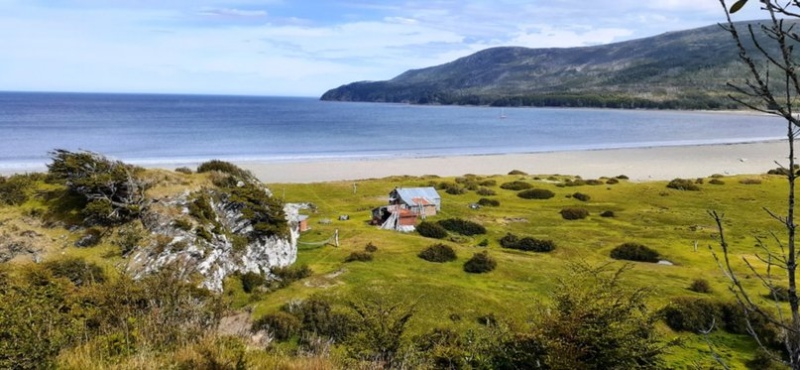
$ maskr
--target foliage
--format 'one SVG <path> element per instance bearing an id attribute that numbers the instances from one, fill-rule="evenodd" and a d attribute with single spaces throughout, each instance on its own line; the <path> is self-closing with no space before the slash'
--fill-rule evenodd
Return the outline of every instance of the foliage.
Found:
<path id="1" fill-rule="evenodd" d="M 485 179 L 487 180 L 482 180 L 478 182 L 478 186 L 479 185 L 483 187 L 492 187 L 497 185 L 497 181 L 493 179 Z"/>
<path id="2" fill-rule="evenodd" d="M 376 247 L 372 242 L 369 242 L 365 247 L 365 251 L 371 253 L 373 253 L 377 251 L 378 249 L 377 245 Z"/>
<path id="3" fill-rule="evenodd" d="M 672 180 L 668 183 L 667 188 L 679 190 L 692 191 L 697 191 L 702 190 L 692 180 L 686 179 L 677 178 Z"/>
<path id="4" fill-rule="evenodd" d="M 28 175 L 22 175 L 18 174 L 7 177 L 0 176 L 0 204 L 11 205 L 20 205 L 29 199 L 28 192 L 33 182 L 32 176 Z"/>
<path id="5" fill-rule="evenodd" d="M 250 172 L 241 168 L 229 162 L 218 160 L 210 160 L 199 165 L 196 171 L 198 173 L 202 173 L 215 171 L 231 175 L 244 181 L 250 181 L 256 178 Z"/>
<path id="6" fill-rule="evenodd" d="M 279 279 L 278 286 L 280 288 L 285 287 L 294 282 L 308 277 L 312 275 L 313 271 L 309 268 L 307 264 L 295 264 L 284 267 L 273 267 L 270 272 Z"/>
<path id="7" fill-rule="evenodd" d="M 485 227 L 477 223 L 471 221 L 465 220 L 458 218 L 447 219 L 436 222 L 445 229 L 449 231 L 468 236 L 483 234 L 487 232 Z"/>
<path id="8" fill-rule="evenodd" d="M 700 278 L 694 280 L 693 281 L 688 288 L 689 290 L 700 293 L 711 293 L 712 291 L 711 287 L 708 281 L 704 279 Z"/>
<path id="9" fill-rule="evenodd" d="M 101 241 L 103 234 L 101 230 L 94 228 L 90 228 L 85 230 L 83 234 L 74 244 L 77 247 L 90 247 L 98 245 Z"/>
<path id="10" fill-rule="evenodd" d="M 283 206 L 279 200 L 271 196 L 260 186 L 254 183 L 247 182 L 242 186 L 231 187 L 224 189 L 228 194 L 222 193 L 223 200 L 228 203 L 228 208 L 241 212 L 243 218 L 247 220 L 252 226 L 252 231 L 248 234 L 248 238 L 252 241 L 273 236 L 287 238 L 289 229 L 285 214 L 283 210 Z"/>
<path id="11" fill-rule="evenodd" d="M 457 257 L 454 249 L 447 245 L 439 243 L 440 244 L 435 244 L 428 247 L 419 253 L 418 257 L 430 262 L 434 262 L 441 263 L 453 261 L 457 259 Z"/>
<path id="12" fill-rule="evenodd" d="M 740 184 L 747 185 L 758 185 L 762 184 L 762 180 L 761 179 L 753 178 L 746 178 L 748 179 L 743 179 L 739 181 Z"/>
<path id="13" fill-rule="evenodd" d="M 373 256 L 371 253 L 364 251 L 353 251 L 345 258 L 344 262 L 368 262 L 373 260 Z"/>
<path id="14" fill-rule="evenodd" d="M 414 316 L 414 306 L 391 302 L 379 295 L 370 296 L 348 302 L 348 306 L 354 313 L 354 325 L 358 330 L 347 338 L 348 350 L 350 356 L 357 359 L 374 361 L 386 368 L 392 367 L 398 359 L 398 355 L 403 344 L 402 339 L 409 321 Z"/>
<path id="15" fill-rule="evenodd" d="M 245 272 L 247 273 L 240 274 L 239 277 L 242 284 L 243 291 L 246 293 L 251 293 L 257 288 L 264 285 L 266 280 L 262 274 L 255 272 Z"/>
<path id="16" fill-rule="evenodd" d="M 555 249 L 555 243 L 551 240 L 538 239 L 530 237 L 526 237 L 520 238 L 513 234 L 508 233 L 499 240 L 500 244 L 504 248 L 514 249 L 526 251 L 545 252 L 551 251 Z"/>
<path id="17" fill-rule="evenodd" d="M 608 218 L 612 218 L 616 216 L 615 215 L 614 211 L 608 210 L 601 212 L 600 215 L 602 217 Z"/>
<path id="18" fill-rule="evenodd" d="M 500 185 L 502 189 L 517 191 L 524 190 L 532 188 L 532 184 L 522 181 L 513 181 L 511 182 L 507 182 Z"/>
<path id="19" fill-rule="evenodd" d="M 421 235 L 425 237 L 437 239 L 442 239 L 448 236 L 447 230 L 439 224 L 433 222 L 423 221 L 416 226 L 416 231 Z"/>
<path id="20" fill-rule="evenodd" d="M 475 253 L 472 258 L 465 262 L 463 268 L 465 272 L 472 273 L 486 273 L 491 271 L 495 269 L 497 265 L 495 259 L 488 255 L 487 251 L 482 251 L 484 252 Z"/>
<path id="21" fill-rule="evenodd" d="M 592 198 L 588 195 L 583 193 L 577 192 L 573 194 L 572 193 L 572 198 L 585 202 L 589 201 Z"/>
<path id="22" fill-rule="evenodd" d="M 586 218 L 589 214 L 588 210 L 581 208 L 575 208 L 569 207 L 571 208 L 565 208 L 560 211 L 562 218 L 566 220 L 577 220 Z"/>
<path id="23" fill-rule="evenodd" d="M 669 344 L 661 341 L 655 326 L 657 315 L 650 314 L 646 309 L 645 301 L 648 295 L 646 290 L 626 288 L 621 278 L 627 267 L 612 270 L 608 266 L 594 267 L 583 264 L 571 265 L 572 273 L 566 278 L 560 279 L 552 296 L 553 304 L 536 323 L 539 337 L 545 348 L 545 364 L 552 369 L 625 369 L 634 368 L 657 369 L 666 367 L 662 356 Z"/>
<path id="24" fill-rule="evenodd" d="M 555 193 L 549 190 L 545 189 L 528 189 L 518 193 L 517 196 L 524 199 L 538 199 L 542 200 L 545 199 L 549 199 L 555 196 Z"/>
<path id="25" fill-rule="evenodd" d="M 709 182 L 709 184 L 716 185 L 724 185 L 725 183 L 724 181 L 717 178 L 712 178 Z"/>
<path id="26" fill-rule="evenodd" d="M 358 329 L 351 318 L 347 315 L 343 313 L 334 311 L 332 304 L 327 300 L 313 295 L 312 297 L 296 304 L 283 305 L 282 310 L 291 314 L 298 318 L 301 323 L 301 328 L 303 332 L 330 338 L 339 341 L 343 340 Z"/>
<path id="27" fill-rule="evenodd" d="M 255 321 L 252 326 L 252 331 L 265 330 L 269 332 L 278 340 L 286 340 L 298 334 L 301 328 L 301 323 L 298 318 L 286 312 L 279 311 L 277 312 L 268 314 Z"/>
<path id="28" fill-rule="evenodd" d="M 610 178 L 606 180 L 606 184 L 608 185 L 612 185 L 620 183 L 618 182 L 620 181 L 616 178 Z"/>
<path id="29" fill-rule="evenodd" d="M 658 252 L 644 245 L 638 243 L 628 242 L 617 246 L 611 251 L 610 256 L 611 258 L 621 260 L 656 263 L 660 260 Z"/>
<path id="30" fill-rule="evenodd" d="M 123 224 L 137 217 L 146 206 L 144 196 L 145 184 L 136 178 L 136 173 L 141 169 L 123 163 L 119 161 L 112 161 L 99 154 L 88 152 L 70 152 L 62 149 L 58 149 L 50 153 L 52 163 L 48 165 L 48 173 L 50 177 L 59 181 L 63 181 L 71 192 L 82 196 L 87 204 L 82 211 L 85 225 L 96 225 L 109 226 Z"/>
<path id="31" fill-rule="evenodd" d="M 514 169 L 516 170 L 512 170 L 507 174 L 510 175 L 520 175 L 525 176 L 529 175 L 525 172 L 520 170 L 518 170 Z"/>
<path id="32" fill-rule="evenodd" d="M 67 258 L 51 260 L 44 263 L 44 267 L 51 272 L 54 277 L 59 277 L 66 278 L 76 286 L 81 286 L 85 284 L 98 283 L 102 283 L 106 281 L 106 274 L 100 266 L 94 263 L 88 262 L 85 259 L 77 257 L 67 257 Z"/>
<path id="33" fill-rule="evenodd" d="M 477 190 L 476 189 L 476 194 L 483 196 L 492 196 L 496 195 L 496 192 L 493 190 L 488 188 L 482 187 Z"/>
<path id="34" fill-rule="evenodd" d="M 500 201 L 498 200 L 486 198 L 480 198 L 477 203 L 478 204 L 482 206 L 499 207 L 500 205 Z"/>
<path id="35" fill-rule="evenodd" d="M 688 331 L 698 333 L 708 330 L 715 329 L 714 325 L 718 325 L 722 324 L 722 312 L 718 303 L 709 299 L 703 299 L 684 297 L 678 297 L 671 300 L 670 302 L 661 312 L 667 325 L 672 329 L 676 331 Z"/>
<path id="36" fill-rule="evenodd" d="M 193 173 L 192 169 L 191 169 L 187 167 L 179 167 L 174 169 L 175 172 L 186 174 L 191 174 Z"/>

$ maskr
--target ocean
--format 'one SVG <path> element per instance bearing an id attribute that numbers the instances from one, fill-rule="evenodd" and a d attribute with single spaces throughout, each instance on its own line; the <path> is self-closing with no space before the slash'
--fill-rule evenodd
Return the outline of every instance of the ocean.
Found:
<path id="1" fill-rule="evenodd" d="M 400 104 L 327 102 L 312 98 L 126 94 L 29 93 L 0 92 L 0 171 L 41 170 L 49 160 L 48 152 L 54 149 L 89 150 L 134 164 L 156 166 L 160 164 L 195 163 L 211 159 L 235 161 L 310 161 L 326 159 L 348 159 L 545 152 L 554 151 L 750 142 L 785 138 L 786 127 L 780 119 L 758 115 L 673 111 L 544 108 L 506 108 L 446 106 L 423 106 Z"/>

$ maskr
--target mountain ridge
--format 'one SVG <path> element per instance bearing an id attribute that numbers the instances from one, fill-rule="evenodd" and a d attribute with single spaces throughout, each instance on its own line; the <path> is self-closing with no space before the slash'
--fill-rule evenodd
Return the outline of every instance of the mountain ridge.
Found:
<path id="1" fill-rule="evenodd" d="M 436 66 L 409 70 L 389 80 L 353 82 L 330 90 L 321 96 L 321 100 L 407 103 L 512 106 L 579 106 L 626 108 L 729 109 L 737 107 L 727 96 L 730 91 L 726 84 L 748 74 L 745 67 L 737 58 L 738 52 L 730 35 L 717 24 L 689 30 L 673 31 L 650 37 L 601 45 L 561 48 L 494 47 Z M 737 22 L 739 28 L 757 24 L 763 21 Z M 744 46 L 752 48 L 752 41 Z"/>

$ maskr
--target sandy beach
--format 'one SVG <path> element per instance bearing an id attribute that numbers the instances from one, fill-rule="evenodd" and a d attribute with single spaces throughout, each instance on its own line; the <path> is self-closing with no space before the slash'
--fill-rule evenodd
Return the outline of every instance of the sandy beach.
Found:
<path id="1" fill-rule="evenodd" d="M 759 174 L 777 166 L 774 162 L 787 163 L 787 147 L 785 141 L 751 143 L 598 150 L 517 154 L 434 157 L 301 162 L 286 163 L 240 162 L 236 163 L 252 172 L 265 183 L 302 183 L 353 180 L 401 175 L 423 175 L 456 176 L 469 173 L 481 175 L 504 174 L 516 169 L 532 174 L 566 174 L 592 178 L 603 176 L 627 175 L 634 181 L 665 180 L 681 177 L 691 178 L 708 176 L 712 174 L 734 175 L 739 174 Z"/>

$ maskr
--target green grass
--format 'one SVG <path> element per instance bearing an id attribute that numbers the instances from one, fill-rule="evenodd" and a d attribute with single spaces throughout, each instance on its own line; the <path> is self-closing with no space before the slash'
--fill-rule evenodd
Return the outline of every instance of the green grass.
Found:
<path id="1" fill-rule="evenodd" d="M 611 248 L 626 242 L 642 243 L 655 249 L 675 266 L 638 263 L 624 277 L 631 286 L 650 288 L 650 309 L 659 309 L 672 297 L 697 294 L 686 289 L 695 278 L 702 277 L 710 281 L 714 294 L 721 299 L 734 299 L 727 291 L 727 281 L 713 260 L 708 246 L 718 250 L 714 221 L 706 212 L 713 209 L 725 214 L 725 230 L 735 261 L 754 256 L 756 237 L 781 232 L 781 225 L 768 217 L 762 206 L 780 212 L 785 196 L 785 179 L 777 176 L 752 176 L 728 178 L 723 186 L 702 185 L 699 192 L 680 191 L 666 188 L 667 182 L 632 183 L 625 181 L 613 185 L 562 187 L 553 182 L 532 180 L 534 176 L 494 176 L 498 183 L 522 179 L 557 193 L 554 198 L 542 201 L 520 199 L 515 192 L 491 186 L 502 206 L 472 210 L 467 206 L 482 197 L 472 192 L 460 196 L 442 193 L 442 210 L 433 220 L 457 217 L 481 223 L 489 232 L 461 244 L 448 242 L 458 253 L 457 261 L 440 264 L 429 263 L 415 256 L 434 241 L 417 235 L 381 230 L 367 224 L 371 209 L 385 203 L 389 191 L 397 186 L 428 186 L 433 181 L 453 181 L 449 178 L 435 180 L 404 177 L 358 181 L 358 193 L 353 194 L 352 182 L 268 185 L 277 194 L 284 194 L 286 202 L 313 202 L 318 210 L 309 218 L 313 231 L 303 234 L 301 241 L 324 240 L 338 228 L 341 245 L 299 249 L 298 261 L 309 265 L 316 274 L 309 281 L 324 280 L 320 285 L 296 283 L 258 303 L 257 315 L 275 309 L 288 300 L 321 293 L 343 301 L 365 289 L 379 289 L 398 302 L 413 302 L 418 309 L 410 324 L 412 334 L 445 324 L 451 312 L 469 321 L 489 312 L 509 322 L 523 323 L 549 295 L 569 261 L 583 260 L 591 264 L 617 263 L 608 257 Z M 509 232 L 522 236 L 552 239 L 558 244 L 555 251 L 545 254 L 501 249 L 497 240 Z M 751 356 L 754 346 L 750 339 L 715 333 L 735 367 Z M 485 249 L 498 261 L 498 269 L 487 274 L 474 275 L 463 272 L 462 265 L 472 254 Z M 707 350 L 706 342 L 697 336 L 682 334 L 691 345 L 677 350 L 670 358 L 679 363 L 697 361 L 697 354 Z M 363 249 L 369 241 L 379 247 L 372 262 L 344 264 L 343 260 L 350 252 Z M 561 219 L 559 210 L 571 206 L 580 206 L 589 210 L 590 216 L 585 220 L 569 221 Z M 761 297 L 763 289 L 742 264 L 737 264 L 739 271 L 756 300 L 768 304 Z M 577 191 L 590 195 L 591 201 L 583 202 L 565 197 Z M 764 183 L 757 185 L 740 184 L 739 179 L 760 177 Z M 615 218 L 603 218 L 598 215 L 605 210 L 615 211 Z M 490 241 L 487 248 L 475 247 L 484 237 Z M 337 221 L 339 214 L 350 214 L 350 221 Z M 666 338 L 679 336 L 665 328 Z M 330 225 L 318 224 L 320 219 L 331 219 Z M 337 271 L 342 273 L 334 278 L 324 277 Z"/>
<path id="2" fill-rule="evenodd" d="M 726 279 L 714 261 L 708 247 L 719 250 L 715 225 L 707 210 L 715 210 L 725 214 L 725 231 L 738 272 L 758 303 L 773 305 L 761 296 L 767 292 L 740 261 L 747 256 L 761 269 L 754 257 L 757 236 L 769 241 L 771 232 L 781 235 L 781 224 L 771 219 L 762 208 L 781 213 L 785 200 L 786 180 L 778 176 L 748 176 L 725 178 L 725 185 L 701 185 L 701 191 L 680 191 L 666 188 L 667 182 L 632 183 L 625 180 L 613 185 L 559 187 L 569 177 L 557 176 L 558 181 L 534 180 L 534 176 L 483 176 L 500 184 L 521 179 L 537 187 L 557 194 L 549 200 L 529 200 L 518 198 L 517 192 L 490 185 L 501 205 L 471 210 L 469 205 L 482 197 L 474 192 L 454 196 L 441 191 L 442 211 L 430 221 L 457 217 L 484 225 L 489 233 L 458 242 L 442 241 L 456 249 L 457 261 L 433 264 L 416 257 L 419 252 L 438 241 L 413 233 L 405 234 L 370 226 L 371 209 L 386 204 L 389 192 L 397 186 L 428 186 L 440 182 L 454 182 L 454 178 L 412 177 L 405 176 L 357 181 L 357 192 L 353 194 L 353 182 L 302 184 L 267 184 L 275 195 L 287 202 L 314 203 L 309 220 L 311 230 L 302 234 L 300 242 L 312 243 L 327 239 L 339 230 L 340 247 L 299 245 L 297 263 L 309 265 L 314 275 L 271 293 L 244 294 L 239 279 L 229 279 L 225 285 L 234 307 L 252 306 L 255 319 L 292 301 L 320 294 L 341 303 L 368 295 L 381 295 L 385 300 L 415 306 L 415 313 L 409 324 L 409 337 L 437 327 L 473 327 L 478 317 L 491 314 L 512 327 L 522 328 L 548 299 L 560 277 L 565 276 L 568 263 L 581 260 L 594 265 L 622 263 L 611 259 L 608 252 L 619 244 L 632 241 L 652 247 L 675 266 L 636 262 L 624 277 L 627 285 L 650 288 L 649 308 L 656 311 L 675 296 L 700 296 L 687 289 L 695 278 L 707 279 L 716 298 L 731 300 Z M 45 236 L 49 255 L 81 256 L 95 262 L 103 262 L 110 269 L 124 262 L 109 241 L 88 249 L 71 246 L 81 233 L 25 221 L 24 214 L 34 208 L 49 207 L 48 201 L 35 197 L 20 207 L 0 207 L 0 231 L 14 233 L 32 229 Z M 682 337 L 685 345 L 672 351 L 667 360 L 677 368 L 693 368 L 694 364 L 713 365 L 705 338 L 696 335 L 672 332 L 663 325 L 664 339 Z M 748 337 L 716 332 L 710 338 L 732 368 L 740 368 L 754 354 L 755 344 Z M 557 249 L 548 253 L 525 252 L 500 248 L 498 240 L 508 233 L 555 241 Z M 474 253 L 485 250 L 499 262 L 495 270 L 485 274 L 466 274 L 461 267 Z M 153 190 L 161 194 L 179 190 L 179 185 L 197 186 L 208 178 L 203 175 L 167 175 L 157 172 L 170 182 Z M 373 261 L 344 263 L 345 258 L 354 251 L 362 251 L 369 242 L 377 246 Z M 562 208 L 578 206 L 590 210 L 589 218 L 568 222 L 558 213 Z M 588 203 L 566 197 L 578 191 L 590 195 Z M 75 218 L 75 210 L 65 206 L 60 215 L 68 219 Z M 761 178 L 762 184 L 746 185 L 738 181 L 747 178 Z M 614 218 L 600 218 L 601 211 L 614 210 Z M 50 185 L 38 184 L 40 190 L 58 190 Z M 488 247 L 476 246 L 482 239 L 489 239 Z M 778 276 L 777 285 L 786 285 L 785 276 Z M 350 215 L 347 221 L 338 221 L 338 215 Z M 462 318 L 457 323 L 450 319 L 452 315 Z"/>

